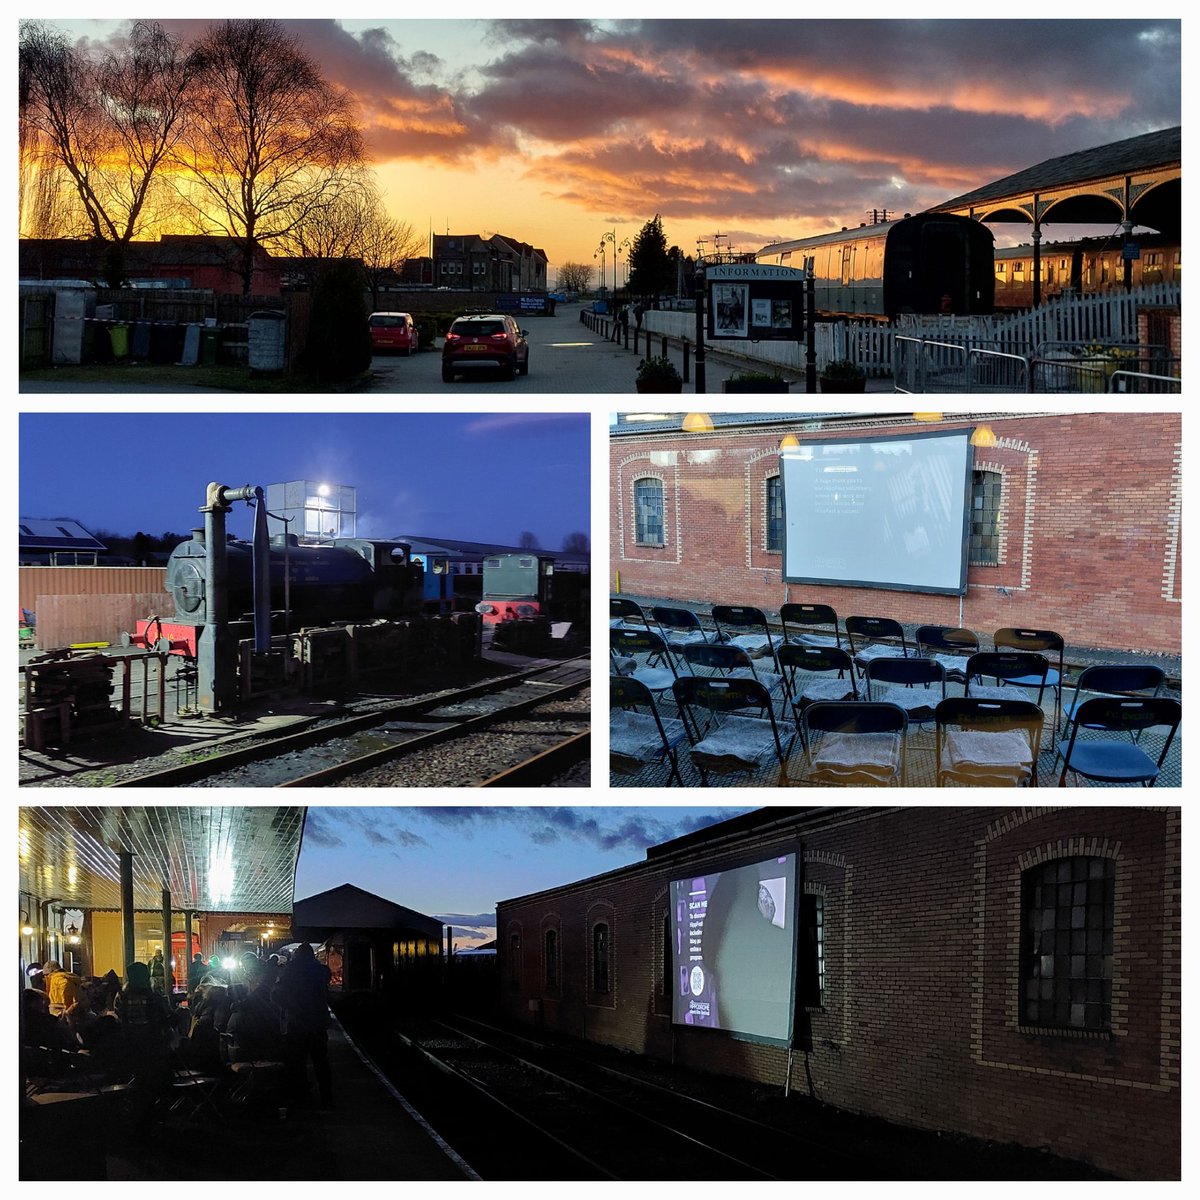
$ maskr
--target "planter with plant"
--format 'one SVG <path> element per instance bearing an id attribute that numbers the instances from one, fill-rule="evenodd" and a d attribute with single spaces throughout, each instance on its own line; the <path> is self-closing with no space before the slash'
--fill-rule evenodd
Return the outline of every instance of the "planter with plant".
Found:
<path id="1" fill-rule="evenodd" d="M 725 394 L 732 393 L 755 394 L 762 393 L 788 393 L 790 385 L 789 381 L 779 374 L 751 371 L 743 371 L 736 373 L 723 383 L 723 390 Z"/>
<path id="2" fill-rule="evenodd" d="M 672 362 L 665 355 L 641 360 L 637 369 L 636 390 L 640 393 L 681 393 L 683 386 L 682 378 Z"/>
<path id="3" fill-rule="evenodd" d="M 824 393 L 864 393 L 866 385 L 866 374 L 855 362 L 846 359 L 828 362 L 820 375 L 820 390 Z"/>

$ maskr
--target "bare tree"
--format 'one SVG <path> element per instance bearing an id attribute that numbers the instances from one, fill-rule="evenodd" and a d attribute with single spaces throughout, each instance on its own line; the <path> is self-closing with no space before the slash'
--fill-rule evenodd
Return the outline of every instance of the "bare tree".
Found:
<path id="1" fill-rule="evenodd" d="M 410 258 L 416 257 L 424 247 L 424 239 L 408 223 L 388 215 L 380 202 L 369 214 L 362 230 L 360 253 L 367 281 L 372 293 L 372 306 L 378 310 L 380 303 L 379 294 L 382 279 L 392 272 L 399 272 Z"/>
<path id="2" fill-rule="evenodd" d="M 562 547 L 563 552 L 569 554 L 588 555 L 590 546 L 588 535 L 581 531 L 574 531 L 565 536 Z"/>
<path id="3" fill-rule="evenodd" d="M 69 180 L 80 224 L 91 236 L 110 243 L 109 282 L 118 282 L 123 270 L 124 247 L 155 215 L 161 168 L 181 135 L 185 102 L 195 64 L 189 53 L 156 22 L 137 21 L 121 45 L 98 59 L 89 58 L 69 43 L 64 34 L 39 21 L 20 26 L 21 148 L 24 168 L 36 163 L 38 178 L 33 183 L 29 215 L 41 233 L 56 216 L 67 232 L 77 232 L 64 201 L 63 177 Z"/>
<path id="4" fill-rule="evenodd" d="M 540 548 L 540 543 L 536 534 L 530 531 L 522 531 L 518 540 L 518 549 L 536 549 Z"/>
<path id="5" fill-rule="evenodd" d="M 277 21 L 258 19 L 227 20 L 212 28 L 196 47 L 200 62 L 195 100 L 179 158 L 190 174 L 186 194 L 202 229 L 221 232 L 240 243 L 243 292 L 250 294 L 257 249 L 283 241 L 318 213 L 334 205 L 365 159 L 355 106 L 348 94 L 326 82 L 317 63 Z"/>
<path id="6" fill-rule="evenodd" d="M 557 281 L 559 290 L 566 291 L 585 292 L 589 289 L 594 269 L 592 265 L 572 261 L 564 263 L 559 267 Z"/>

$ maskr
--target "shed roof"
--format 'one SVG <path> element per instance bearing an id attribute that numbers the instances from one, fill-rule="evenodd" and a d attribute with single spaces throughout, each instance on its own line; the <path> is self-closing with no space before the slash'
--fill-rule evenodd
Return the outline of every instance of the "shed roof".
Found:
<path id="1" fill-rule="evenodd" d="M 440 940 L 442 933 L 441 921 L 376 895 L 349 883 L 295 902 L 293 909 L 293 928 L 297 930 L 372 929 L 410 929 Z"/>

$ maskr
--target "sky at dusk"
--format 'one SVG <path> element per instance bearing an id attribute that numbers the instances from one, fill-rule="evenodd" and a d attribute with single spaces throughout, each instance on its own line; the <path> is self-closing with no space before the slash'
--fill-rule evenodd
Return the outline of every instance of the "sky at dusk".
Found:
<path id="1" fill-rule="evenodd" d="M 349 883 L 455 926 L 457 943 L 461 949 L 494 937 L 495 903 L 644 861 L 647 848 L 739 814 L 751 808 L 679 807 L 309 807 L 296 880 L 297 900 Z"/>
<path id="2" fill-rule="evenodd" d="M 1084 20 L 1096 7 L 1070 3 L 1054 8 L 1055 19 L 787 20 L 670 19 L 671 7 L 655 6 L 656 20 L 597 19 L 285 20 L 332 79 L 359 99 L 368 146 L 390 211 L 421 233 L 501 233 L 544 248 L 553 269 L 567 259 L 591 264 L 606 230 L 621 244 L 658 212 L 669 242 L 689 253 L 719 232 L 737 250 L 860 224 L 872 209 L 918 212 L 1046 159 L 1181 124 L 1181 28 L 1179 20 Z M 123 28 L 118 20 L 58 20 L 70 35 L 101 42 Z M 998 245 L 1027 240 L 1028 226 L 996 225 Z M 175 32 L 192 37 L 204 22 L 159 18 Z M 1005 11 L 1037 15 L 1042 7 L 1016 5 Z M 962 8 L 933 4 L 921 11 L 961 13 Z M 254 7 L 255 16 L 279 15 L 277 5 Z"/>
<path id="3" fill-rule="evenodd" d="M 158 535 L 167 530 L 184 534 L 203 520 L 199 512 L 210 480 L 234 487 L 308 480 L 357 487 L 358 536 L 386 539 L 405 535 L 515 544 L 523 531 L 535 532 L 543 549 L 559 550 L 566 535 L 580 530 L 590 537 L 589 416 L 577 413 L 366 413 L 285 411 L 276 413 L 23 413 L 20 418 L 19 515 L 36 518 L 73 517 L 92 530 Z M 228 518 L 229 531 L 244 538 L 252 535 L 252 509 L 239 502 Z"/>

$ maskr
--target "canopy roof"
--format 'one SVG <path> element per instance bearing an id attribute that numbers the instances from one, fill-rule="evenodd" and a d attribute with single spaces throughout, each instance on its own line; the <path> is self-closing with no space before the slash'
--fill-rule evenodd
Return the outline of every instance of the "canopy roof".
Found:
<path id="1" fill-rule="evenodd" d="M 19 885 L 22 892 L 39 899 L 65 902 L 84 909 L 120 909 L 120 850 L 133 853 L 134 908 L 160 910 L 163 887 L 169 888 L 172 908 L 208 912 L 290 912 L 294 896 L 294 879 L 306 815 L 306 808 L 244 805 L 223 807 L 173 805 L 164 807 L 106 806 L 84 807 L 52 806 L 22 807 L 19 811 Z"/>

